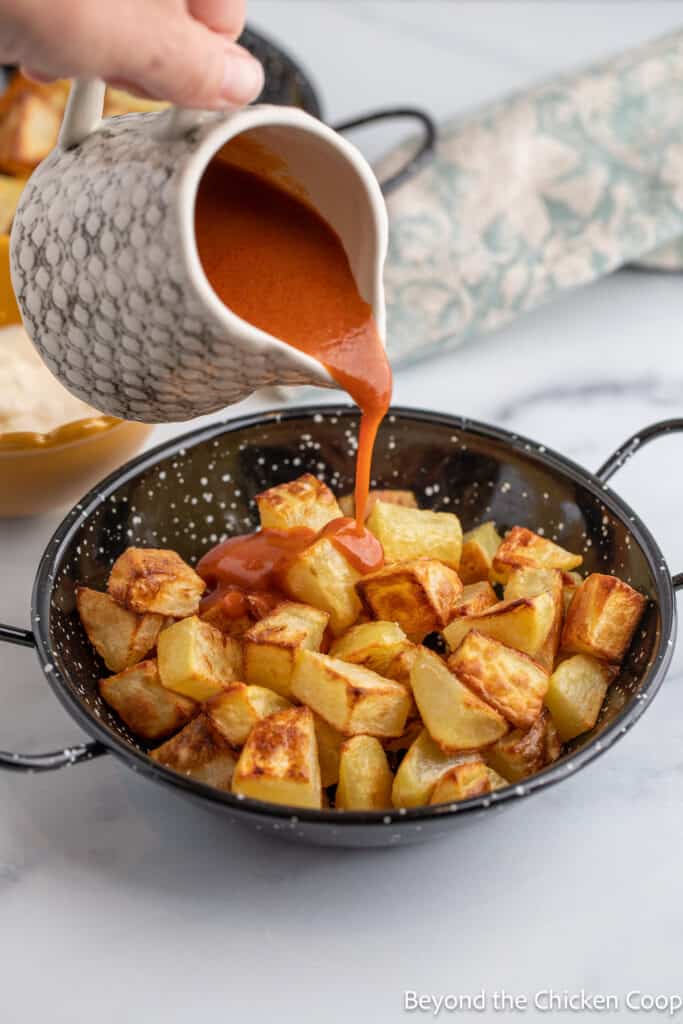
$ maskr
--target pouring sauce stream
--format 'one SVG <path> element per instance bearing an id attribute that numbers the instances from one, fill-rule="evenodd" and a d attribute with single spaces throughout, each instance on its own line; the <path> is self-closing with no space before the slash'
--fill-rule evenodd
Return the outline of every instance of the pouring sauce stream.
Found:
<path id="1" fill-rule="evenodd" d="M 211 161 L 199 186 L 195 211 L 195 226 L 199 256 L 208 279 L 220 299 L 241 318 L 321 362 L 362 411 L 356 472 L 355 507 L 357 526 L 362 529 L 370 481 L 372 451 L 378 428 L 389 406 L 392 388 L 391 370 L 368 303 L 360 295 L 342 244 L 334 230 L 307 203 L 248 170 L 229 164 L 229 145 L 223 158 Z"/>
<path id="2" fill-rule="evenodd" d="M 286 531 L 262 530 L 245 537 L 230 538 L 205 555 L 197 569 L 214 591 L 207 601 L 238 588 L 247 592 L 277 592 L 279 578 L 288 561 L 320 536 L 327 536 L 357 570 L 365 574 L 383 565 L 382 545 L 363 527 L 371 477 L 372 452 L 378 429 L 391 401 L 392 373 L 369 305 L 360 295 L 342 242 L 328 223 L 306 202 L 251 171 L 230 162 L 230 145 L 208 167 L 199 186 L 195 209 L 195 228 L 199 257 L 208 280 L 223 303 L 244 320 L 318 360 L 361 409 L 355 485 L 355 519 L 340 518 L 328 524 L 320 534 L 304 528 Z"/>

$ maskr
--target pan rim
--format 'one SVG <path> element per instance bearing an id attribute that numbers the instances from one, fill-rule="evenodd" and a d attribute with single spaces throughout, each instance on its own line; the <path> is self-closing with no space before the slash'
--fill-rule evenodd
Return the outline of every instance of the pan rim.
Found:
<path id="1" fill-rule="evenodd" d="M 341 812 L 330 809 L 315 810 L 268 803 L 225 792 L 169 770 L 153 761 L 146 753 L 134 749 L 90 713 L 76 697 L 54 659 L 49 640 L 50 605 L 53 583 L 72 535 L 109 494 L 161 460 L 223 435 L 273 422 L 336 415 L 359 417 L 357 407 L 346 403 L 322 403 L 261 411 L 204 425 L 162 443 L 132 459 L 92 488 L 67 514 L 52 535 L 40 559 L 34 581 L 31 600 L 31 623 L 41 668 L 55 696 L 79 726 L 133 770 L 161 784 L 168 785 L 249 818 L 305 825 L 330 826 L 336 830 L 374 826 L 383 828 L 410 825 L 417 830 L 425 823 L 461 817 L 512 804 L 572 776 L 604 753 L 632 728 L 659 691 L 673 654 L 677 614 L 671 574 L 657 542 L 636 512 L 607 484 L 602 483 L 595 474 L 552 449 L 521 434 L 466 417 L 403 406 L 392 406 L 388 415 L 468 432 L 507 445 L 583 486 L 601 500 L 627 526 L 647 560 L 656 585 L 661 627 L 656 653 L 640 687 L 640 699 L 630 701 L 607 726 L 602 734 L 580 751 L 549 766 L 522 783 L 456 803 L 368 812 Z"/>

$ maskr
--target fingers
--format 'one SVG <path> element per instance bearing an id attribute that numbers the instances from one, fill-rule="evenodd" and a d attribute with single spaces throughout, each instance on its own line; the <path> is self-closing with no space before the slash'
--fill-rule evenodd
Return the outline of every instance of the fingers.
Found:
<path id="1" fill-rule="evenodd" d="M 125 22 L 117 34 L 106 75 L 107 79 L 126 80 L 148 95 L 188 107 L 218 109 L 245 105 L 257 97 L 263 86 L 263 71 L 260 64 L 244 49 L 194 18 L 184 8 L 172 16 L 151 18 L 146 31 L 135 18 Z M 229 6 L 213 0 L 214 14 L 220 14 L 217 8 Z"/>
<path id="2" fill-rule="evenodd" d="M 189 0 L 188 7 L 190 14 L 213 31 L 223 35 L 232 40 L 237 39 L 241 33 L 245 23 L 245 0 Z"/>
<path id="3" fill-rule="evenodd" d="M 110 82 L 125 82 L 136 93 L 188 107 L 214 109 L 227 109 L 244 105 L 257 97 L 263 86 L 263 71 L 260 64 L 244 49 L 227 37 L 239 31 L 244 12 L 243 0 L 192 0 L 193 9 L 220 26 L 222 31 L 215 31 L 191 14 L 184 0 L 121 0 L 115 5 L 88 2 L 83 6 L 74 0 L 54 0 L 51 6 L 41 3 L 40 28 L 19 58 L 35 77 L 42 79 L 65 76 L 100 77 Z"/>

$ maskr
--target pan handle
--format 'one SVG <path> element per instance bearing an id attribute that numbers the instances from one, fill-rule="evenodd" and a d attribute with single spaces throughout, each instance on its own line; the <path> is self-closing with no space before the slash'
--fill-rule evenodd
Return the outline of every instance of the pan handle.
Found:
<path id="1" fill-rule="evenodd" d="M 664 436 L 671 434 L 683 432 L 683 418 L 672 418 L 649 425 L 627 439 L 603 464 L 597 471 L 596 476 L 603 483 L 607 483 L 624 464 L 628 461 L 644 446 L 652 441 Z M 683 589 L 683 573 L 678 573 L 671 578 L 674 589 L 678 590 Z"/>
<path id="2" fill-rule="evenodd" d="M 29 772 L 47 771 L 90 760 L 107 752 L 106 747 L 97 741 L 90 741 L 57 751 L 37 755 L 14 753 L 0 750 L 0 769 Z M 31 631 L 7 625 L 0 624 L 0 641 L 35 649 L 35 640 Z"/>
<path id="3" fill-rule="evenodd" d="M 417 148 L 401 167 L 380 184 L 383 193 L 387 195 L 411 178 L 433 157 L 436 145 L 437 129 L 434 119 L 425 111 L 420 108 L 406 107 L 394 107 L 370 112 L 332 126 L 335 131 L 342 133 L 383 120 L 408 119 L 418 121 L 423 131 L 422 138 Z"/>

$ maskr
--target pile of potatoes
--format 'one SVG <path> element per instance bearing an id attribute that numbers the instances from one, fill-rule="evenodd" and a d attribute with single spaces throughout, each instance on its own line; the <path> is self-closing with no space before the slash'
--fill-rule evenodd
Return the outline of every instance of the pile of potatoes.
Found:
<path id="1" fill-rule="evenodd" d="M 77 592 L 78 609 L 87 635 L 112 674 L 100 680 L 100 695 L 135 735 L 152 748 L 150 756 L 161 765 L 213 786 L 259 800 L 296 807 L 370 811 L 458 801 L 485 794 L 536 773 L 561 755 L 563 744 L 593 727 L 644 609 L 645 598 L 616 576 L 577 573 L 583 559 L 528 529 L 515 525 L 503 538 L 489 521 L 464 534 L 456 514 L 419 509 L 411 491 L 373 492 L 366 525 L 383 546 L 384 567 L 363 576 L 322 528 L 352 508 L 349 497 L 338 500 L 326 485 L 309 474 L 260 494 L 257 498 L 262 529 L 286 530 L 304 526 L 316 531 L 309 546 L 292 557 L 279 575 L 277 593 L 244 593 L 244 611 L 237 617 L 218 602 L 199 606 L 206 589 L 203 579 L 173 551 L 130 547 L 114 563 L 105 594 L 81 586 Z"/>

